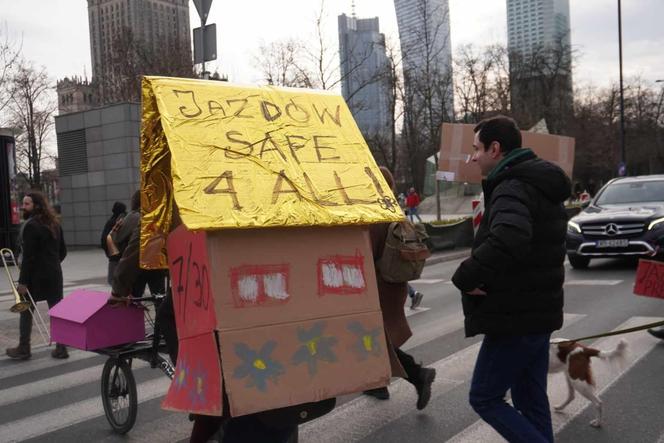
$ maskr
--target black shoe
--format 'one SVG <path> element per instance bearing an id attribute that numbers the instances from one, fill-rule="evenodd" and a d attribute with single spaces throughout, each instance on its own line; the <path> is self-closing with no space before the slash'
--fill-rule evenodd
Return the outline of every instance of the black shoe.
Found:
<path id="1" fill-rule="evenodd" d="M 424 409 L 427 405 L 430 399 L 431 395 L 431 386 L 435 378 L 436 373 L 435 369 L 431 368 L 420 368 L 420 380 L 415 385 L 418 397 L 417 402 L 417 409 L 420 410 Z"/>
<path id="2" fill-rule="evenodd" d="M 366 395 L 371 396 L 377 399 L 382 400 L 388 400 L 390 397 L 389 391 L 387 387 L 381 387 L 383 388 L 378 388 L 367 390 L 366 389 L 363 393 Z"/>
<path id="3" fill-rule="evenodd" d="M 412 299 L 410 309 L 413 310 L 419 307 L 423 298 L 423 294 L 418 291 L 416 291 L 413 296 Z"/>
<path id="4" fill-rule="evenodd" d="M 658 328 L 654 328 L 648 329 L 648 333 L 657 338 L 664 340 L 664 327 L 656 327 Z"/>
<path id="5" fill-rule="evenodd" d="M 66 346 L 59 344 L 56 343 L 56 347 L 55 348 L 51 353 L 52 358 L 59 359 L 65 359 L 69 358 L 69 355 Z"/>

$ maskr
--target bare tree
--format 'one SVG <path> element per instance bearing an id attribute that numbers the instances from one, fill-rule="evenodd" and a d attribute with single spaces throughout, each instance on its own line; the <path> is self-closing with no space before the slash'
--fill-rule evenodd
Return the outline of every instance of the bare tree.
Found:
<path id="1" fill-rule="evenodd" d="M 17 169 L 25 174 L 32 187 L 40 187 L 42 162 L 45 158 L 45 145 L 52 132 L 54 123 L 53 116 L 56 109 L 56 105 L 52 91 L 53 87 L 44 68 L 37 69 L 31 63 L 21 60 L 10 78 L 10 89 L 11 99 L 8 106 L 10 113 L 11 124 L 19 131 L 16 139 Z"/>
<path id="2" fill-rule="evenodd" d="M 367 142 L 374 155 L 377 162 L 386 166 L 395 174 L 395 177 L 402 177 L 401 159 L 399 156 L 399 142 L 397 134 L 398 125 L 403 116 L 403 106 L 401 100 L 403 96 L 403 81 L 401 67 L 401 57 L 400 52 L 394 45 L 388 44 L 386 47 L 386 53 L 388 62 L 380 79 L 386 84 L 387 100 L 387 107 L 389 119 L 387 131 L 368 135 Z"/>
<path id="3" fill-rule="evenodd" d="M 455 93 L 458 119 L 466 123 L 475 123 L 486 117 L 490 113 L 510 114 L 510 83 L 506 52 L 505 47 L 498 45 L 492 45 L 479 49 L 471 45 L 464 45 L 457 49 L 454 61 L 455 71 Z"/>
<path id="4" fill-rule="evenodd" d="M 302 42 L 292 39 L 287 39 L 261 45 L 258 54 L 254 56 L 254 66 L 261 70 L 264 81 L 268 84 L 277 86 L 294 87 L 310 87 L 308 76 L 303 75 L 301 58 L 300 54 L 304 50 Z"/>
<path id="5" fill-rule="evenodd" d="M 141 97 L 141 80 L 143 75 L 160 75 L 191 78 L 196 77 L 189 49 L 183 43 L 171 38 L 164 37 L 157 40 L 162 43 L 156 46 L 150 46 L 142 39 L 134 34 L 130 28 L 125 27 L 114 39 L 107 64 L 112 68 L 95 79 L 101 103 L 129 102 L 139 102 Z"/>
<path id="6" fill-rule="evenodd" d="M 0 111 L 2 111 L 8 104 L 11 98 L 9 85 L 11 84 L 9 80 L 12 73 L 12 68 L 15 67 L 20 55 L 20 47 L 10 40 L 8 34 L 6 27 L 5 30 L 5 36 L 0 31 Z"/>
<path id="7" fill-rule="evenodd" d="M 527 53 L 512 51 L 509 55 L 510 65 L 512 110 L 517 120 L 525 127 L 529 127 L 537 123 L 540 119 L 545 118 L 550 131 L 555 134 L 564 134 L 573 111 L 572 69 L 576 54 L 570 46 L 565 35 L 560 35 L 554 43 L 534 46 Z"/>
<path id="8" fill-rule="evenodd" d="M 448 23 L 449 10 L 433 0 L 415 0 L 415 27 L 400 32 L 411 36 L 407 39 L 401 38 L 402 45 L 404 80 L 405 85 L 403 101 L 404 107 L 404 119 L 403 132 L 410 165 L 412 181 L 419 192 L 423 188 L 427 158 L 433 155 L 437 162 L 441 125 L 443 121 L 451 121 L 453 117 L 453 89 L 452 66 L 447 66 L 447 61 L 451 61 L 449 45 L 449 28 L 443 24 Z"/>

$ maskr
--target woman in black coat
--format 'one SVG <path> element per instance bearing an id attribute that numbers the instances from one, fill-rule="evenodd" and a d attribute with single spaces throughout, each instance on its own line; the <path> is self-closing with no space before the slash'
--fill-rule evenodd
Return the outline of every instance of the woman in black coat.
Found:
<path id="1" fill-rule="evenodd" d="M 29 290 L 35 302 L 46 300 L 50 309 L 63 298 L 63 278 L 61 264 L 66 255 L 66 248 L 61 227 L 53 211 L 44 196 L 37 192 L 30 192 L 23 198 L 23 217 L 26 221 L 22 231 L 23 257 L 17 289 L 20 295 L 25 295 Z M 34 304 L 29 309 L 20 313 L 20 337 L 18 347 L 6 349 L 7 354 L 10 358 L 25 360 L 31 357 L 30 346 Z M 56 348 L 52 353 L 53 358 L 67 358 L 68 354 L 65 345 L 56 344 Z"/>

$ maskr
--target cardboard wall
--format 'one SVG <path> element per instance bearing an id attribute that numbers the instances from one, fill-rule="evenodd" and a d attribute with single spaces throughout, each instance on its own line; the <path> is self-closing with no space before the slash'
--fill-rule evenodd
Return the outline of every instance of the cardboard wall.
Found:
<path id="1" fill-rule="evenodd" d="M 163 406 L 168 409 L 218 415 L 222 407 L 219 387 L 223 381 L 229 399 L 231 414 L 235 416 L 281 407 L 320 400 L 385 385 L 389 382 L 391 371 L 378 295 L 368 230 L 366 226 L 233 230 L 191 232 L 181 226 L 169 236 L 169 257 L 173 288 L 173 300 L 181 347 L 175 377 Z M 215 332 L 219 342 L 218 354 L 211 346 Z"/>
<path id="2" fill-rule="evenodd" d="M 473 129 L 475 125 L 471 124 L 455 124 L 443 123 L 442 130 L 438 170 L 443 171 L 454 172 L 455 182 L 481 183 L 482 178 L 478 166 L 467 159 L 474 153 L 473 144 L 474 133 Z M 523 141 L 522 145 L 532 149 L 539 157 L 557 164 L 571 177 L 573 171 L 575 151 L 575 138 L 521 131 Z"/>

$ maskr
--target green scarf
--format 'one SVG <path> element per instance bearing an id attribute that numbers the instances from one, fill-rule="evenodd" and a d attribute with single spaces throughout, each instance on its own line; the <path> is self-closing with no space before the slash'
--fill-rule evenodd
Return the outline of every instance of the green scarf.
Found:
<path id="1" fill-rule="evenodd" d="M 529 154 L 534 154 L 531 149 L 527 148 L 518 148 L 512 150 L 505 156 L 500 161 L 491 171 L 487 177 L 487 181 L 488 180 L 492 179 L 510 163 L 516 159 Z"/>

